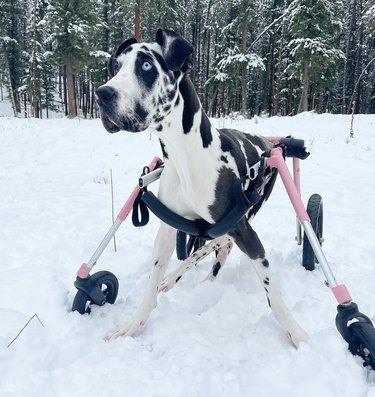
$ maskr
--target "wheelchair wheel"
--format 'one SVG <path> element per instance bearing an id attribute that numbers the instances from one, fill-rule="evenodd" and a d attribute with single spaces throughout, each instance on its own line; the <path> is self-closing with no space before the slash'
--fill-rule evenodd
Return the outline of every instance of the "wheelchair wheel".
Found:
<path id="1" fill-rule="evenodd" d="M 77 311 L 81 314 L 89 314 L 91 311 L 90 305 L 95 304 L 101 306 L 107 303 L 113 304 L 117 297 L 119 286 L 116 276 L 110 272 L 106 271 L 100 271 L 88 277 L 87 279 L 76 281 L 75 285 L 78 289 L 72 304 L 72 311 Z"/>
<path id="2" fill-rule="evenodd" d="M 315 193 L 309 198 L 306 210 L 309 216 L 311 221 L 311 225 L 321 245 L 323 239 L 323 204 L 322 197 L 318 194 Z M 311 271 L 315 269 L 315 263 L 318 263 L 311 245 L 305 233 L 304 232 L 303 245 L 302 260 L 302 264 L 307 270 Z"/>
<path id="3" fill-rule="evenodd" d="M 352 337 L 352 343 L 350 343 L 349 348 L 352 354 L 360 356 L 364 361 L 364 366 L 368 366 L 375 370 L 375 330 L 373 326 L 367 322 L 360 321 L 352 323 L 349 327 L 349 331 Z"/>

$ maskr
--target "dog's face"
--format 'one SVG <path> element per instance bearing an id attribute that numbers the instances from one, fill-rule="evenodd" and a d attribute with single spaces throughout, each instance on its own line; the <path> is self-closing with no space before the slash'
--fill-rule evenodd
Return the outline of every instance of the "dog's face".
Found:
<path id="1" fill-rule="evenodd" d="M 176 103 L 178 83 L 191 66 L 191 54 L 194 47 L 174 31 L 160 29 L 157 33 L 155 43 L 138 43 L 134 38 L 124 41 L 109 60 L 108 68 L 111 79 L 105 84 L 97 89 L 96 94 L 101 113 L 102 122 L 107 131 L 112 133 L 121 130 L 136 132 L 142 131 L 150 127 L 158 129 L 164 117 L 170 113 Z"/>

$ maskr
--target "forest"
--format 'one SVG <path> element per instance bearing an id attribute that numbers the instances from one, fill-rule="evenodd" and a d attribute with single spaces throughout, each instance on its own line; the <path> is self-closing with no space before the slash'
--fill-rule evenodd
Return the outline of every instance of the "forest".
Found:
<path id="1" fill-rule="evenodd" d="M 72 118 L 77 117 L 92 118 L 99 117 L 95 99 L 95 90 L 108 79 L 106 63 L 112 53 L 123 40 L 133 36 L 142 41 L 153 41 L 157 29 L 161 27 L 177 30 L 194 45 L 194 66 L 190 74 L 208 116 L 217 117 L 240 114 L 246 117 L 257 115 L 292 115 L 305 111 L 340 113 L 375 113 L 375 0 L 104 0 L 0 0 L 0 100 L 10 99 L 15 116 L 47 118 L 58 112 Z"/>

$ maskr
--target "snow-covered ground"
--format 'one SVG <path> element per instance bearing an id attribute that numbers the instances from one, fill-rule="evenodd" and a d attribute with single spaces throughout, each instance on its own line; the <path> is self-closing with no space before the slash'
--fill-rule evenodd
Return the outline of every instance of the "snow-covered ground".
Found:
<path id="1" fill-rule="evenodd" d="M 93 308 L 91 315 L 82 316 L 69 310 L 76 292 L 73 285 L 75 273 L 82 262 L 87 261 L 111 224 L 110 170 L 113 170 L 116 213 L 135 185 L 143 166 L 160 153 L 158 141 L 148 133 L 108 135 L 99 120 L 91 121 L 59 119 L 42 120 L 1 117 L 0 122 L 0 275 L 1 279 L 0 324 L 0 397 L 133 396 L 225 396 L 298 397 L 375 396 L 374 378 L 362 366 L 360 359 L 352 356 L 335 327 L 336 303 L 319 270 L 307 273 L 301 265 L 301 248 L 295 242 L 295 217 L 280 180 L 266 207 L 259 213 L 253 224 L 266 248 L 272 269 L 279 282 L 285 299 L 297 319 L 310 335 L 310 340 L 297 351 L 291 345 L 270 312 L 262 286 L 244 256 L 235 248 L 215 282 L 201 283 L 210 269 L 212 258 L 208 258 L 186 274 L 173 290 L 160 296 L 158 306 L 139 336 L 105 343 L 103 336 L 127 320 L 141 299 L 149 274 L 153 241 L 159 223 L 154 217 L 145 228 L 135 229 L 128 219 L 117 234 L 117 253 L 110 244 L 95 268 L 109 270 L 116 274 L 121 285 L 116 304 Z M 317 115 L 305 113 L 295 117 L 228 121 L 216 120 L 218 127 L 227 126 L 266 135 L 292 134 L 307 141 L 312 151 L 311 157 L 302 163 L 303 198 L 305 202 L 312 193 L 319 192 L 324 198 L 324 250 L 338 280 L 346 283 L 362 312 L 375 320 L 375 115 L 354 117 L 354 138 L 348 142 L 350 116 Z M 7 346 L 34 313 L 41 319 L 43 327 L 35 317 L 11 346 Z M 178 263 L 174 258 L 171 268 Z"/>

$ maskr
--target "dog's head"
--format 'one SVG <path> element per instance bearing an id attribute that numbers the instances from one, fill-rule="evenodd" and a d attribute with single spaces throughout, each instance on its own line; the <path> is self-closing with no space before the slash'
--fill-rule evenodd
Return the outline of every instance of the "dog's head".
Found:
<path id="1" fill-rule="evenodd" d="M 97 89 L 96 94 L 101 113 L 102 122 L 107 131 L 112 133 L 121 130 L 133 132 L 143 131 L 149 127 L 153 127 L 157 129 L 164 117 L 170 113 L 174 106 L 177 98 L 177 91 L 178 83 L 192 65 L 192 59 L 191 55 L 193 48 L 191 44 L 174 31 L 159 29 L 156 34 L 156 43 L 137 43 L 135 38 L 124 41 L 115 52 L 109 61 L 108 68 L 111 79 L 105 84 Z"/>

